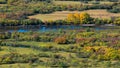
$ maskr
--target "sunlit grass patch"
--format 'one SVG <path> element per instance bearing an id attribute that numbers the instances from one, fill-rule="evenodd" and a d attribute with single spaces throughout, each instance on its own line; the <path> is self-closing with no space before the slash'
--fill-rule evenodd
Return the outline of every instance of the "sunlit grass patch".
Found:
<path id="1" fill-rule="evenodd" d="M 62 20 L 67 18 L 67 15 L 73 13 L 78 13 L 85 12 L 89 14 L 90 14 L 91 17 L 96 18 L 105 18 L 110 19 L 112 17 L 119 17 L 120 15 L 120 13 L 111 13 L 106 11 L 108 10 L 87 10 L 85 11 L 59 11 L 49 14 L 39 14 L 31 16 L 29 16 L 29 18 L 33 18 L 42 20 L 43 21 L 49 21 L 53 20 L 53 21 L 62 19 Z"/>

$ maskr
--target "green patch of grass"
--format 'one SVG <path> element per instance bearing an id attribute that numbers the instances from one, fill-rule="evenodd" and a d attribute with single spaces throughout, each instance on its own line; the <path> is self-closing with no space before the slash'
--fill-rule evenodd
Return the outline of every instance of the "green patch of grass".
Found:
<path id="1" fill-rule="evenodd" d="M 45 46 L 49 44 L 54 44 L 50 42 L 43 43 L 45 42 L 41 42 L 29 41 L 22 41 L 20 42 L 16 42 L 19 44 L 23 44 L 33 46 Z"/>
<path id="2" fill-rule="evenodd" d="M 2 51 L 0 51 L 0 56 L 5 55 L 3 54 L 8 54 L 9 52 L 4 50 Z"/>
<path id="3" fill-rule="evenodd" d="M 2 55 L 7 54 L 11 52 L 16 52 L 20 54 L 32 54 L 30 53 L 35 54 L 39 52 L 32 49 L 28 48 L 14 47 L 6 46 L 2 46 L 2 51 L 0 51 L 0 55 Z"/>
<path id="4" fill-rule="evenodd" d="M 1 56 L 7 54 L 11 52 L 16 52 L 20 54 L 36 54 L 44 52 L 42 50 L 38 50 L 37 48 L 37 51 L 35 47 L 35 49 L 30 46 L 34 46 L 38 48 L 41 47 L 48 48 L 52 46 L 52 47 L 57 48 L 62 48 L 62 49 L 66 48 L 70 46 L 73 46 L 75 44 L 63 44 L 65 45 L 61 44 L 57 44 L 53 42 L 48 42 L 44 43 L 46 42 L 42 42 L 28 41 L 17 41 L 16 43 L 20 45 L 24 45 L 23 46 L 15 47 L 7 46 L 3 46 L 1 47 L 2 51 L 1 49 L 0 54 Z M 45 51 L 45 53 L 50 53 L 54 51 L 52 51 Z M 29 46 L 31 47 L 22 47 L 25 45 Z M 15 43 L 13 42 L 7 42 L 10 43 Z"/>
<path id="5" fill-rule="evenodd" d="M 20 44 L 33 46 L 52 46 L 61 47 L 65 46 L 63 47 L 68 47 L 70 45 L 75 45 L 73 44 L 57 44 L 53 42 L 41 42 L 29 41 L 20 41 L 19 43 L 19 41 L 15 43 Z"/>
<path id="6" fill-rule="evenodd" d="M 3 64 L 3 65 L 0 65 L 0 68 L 46 68 L 45 66 L 35 65 L 35 64 L 28 64 L 29 63 Z M 48 67 L 47 67 L 48 68 Z"/>

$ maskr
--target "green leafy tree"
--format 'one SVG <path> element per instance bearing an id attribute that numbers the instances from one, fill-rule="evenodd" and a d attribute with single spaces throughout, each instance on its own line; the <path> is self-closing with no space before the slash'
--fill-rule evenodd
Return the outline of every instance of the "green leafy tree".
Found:
<path id="1" fill-rule="evenodd" d="M 120 17 L 118 18 L 116 18 L 114 22 L 114 24 L 120 25 Z"/>

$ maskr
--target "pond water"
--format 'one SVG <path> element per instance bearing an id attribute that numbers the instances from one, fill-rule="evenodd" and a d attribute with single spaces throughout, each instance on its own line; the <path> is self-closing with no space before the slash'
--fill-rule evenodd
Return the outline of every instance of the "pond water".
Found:
<path id="1" fill-rule="evenodd" d="M 0 33 L 5 32 L 27 32 L 31 31 L 35 32 L 33 31 L 42 32 L 47 32 L 52 31 L 65 30 L 77 30 L 82 29 L 91 28 L 96 30 L 100 30 L 111 29 L 106 27 L 102 27 L 98 26 L 100 27 L 96 26 L 92 27 L 84 26 L 85 27 L 78 25 L 66 25 L 52 26 L 44 26 L 46 25 L 39 26 L 41 25 L 34 26 L 28 25 L 30 26 L 12 26 L 0 27 Z M 114 27 L 113 26 L 113 28 L 114 28 Z"/>

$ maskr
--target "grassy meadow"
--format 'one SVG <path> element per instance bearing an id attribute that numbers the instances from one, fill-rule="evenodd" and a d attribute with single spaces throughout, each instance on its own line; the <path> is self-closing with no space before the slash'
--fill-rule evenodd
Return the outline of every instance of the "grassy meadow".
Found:
<path id="1" fill-rule="evenodd" d="M 79 1 L 53 1 L 54 4 L 58 4 L 59 5 L 64 4 L 62 5 L 66 4 L 64 5 L 76 4 L 85 4 Z"/>
<path id="2" fill-rule="evenodd" d="M 87 10 L 85 11 L 59 11 L 48 14 L 38 14 L 31 16 L 27 17 L 30 18 L 32 18 L 39 19 L 43 21 L 46 21 L 53 20 L 53 21 L 61 19 L 63 20 L 66 19 L 66 18 L 68 14 L 77 13 L 85 12 L 89 14 L 90 14 L 91 17 L 96 18 L 100 18 L 104 19 L 102 18 L 109 19 L 113 17 L 119 17 L 120 15 L 120 13 L 112 13 L 108 12 L 105 10 Z"/>
<path id="3" fill-rule="evenodd" d="M 86 5 L 91 5 L 96 1 L 88 1 L 88 3 L 86 3 L 79 1 L 53 1 L 54 4 L 61 5 L 71 5 L 72 4 L 77 5 L 81 4 Z M 99 4 L 113 4 L 115 2 L 103 1 L 99 1 Z"/>

